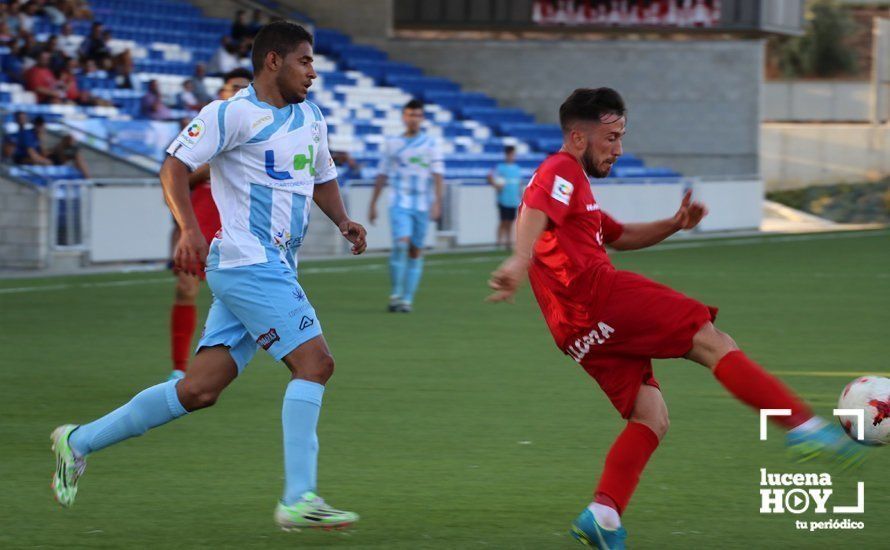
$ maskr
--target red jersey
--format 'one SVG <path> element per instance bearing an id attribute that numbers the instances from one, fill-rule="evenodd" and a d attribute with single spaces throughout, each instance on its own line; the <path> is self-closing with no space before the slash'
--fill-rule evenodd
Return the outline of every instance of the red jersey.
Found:
<path id="1" fill-rule="evenodd" d="M 581 331 L 597 325 L 595 317 L 604 297 L 608 295 L 616 271 L 607 254 L 604 245 L 619 239 L 624 227 L 600 209 L 593 196 L 588 177 L 577 159 L 568 153 L 560 152 L 543 161 L 523 194 L 522 208 L 532 208 L 543 211 L 549 218 L 548 226 L 536 243 L 529 273 L 531 286 L 557 345 L 564 350 L 566 340 Z"/>

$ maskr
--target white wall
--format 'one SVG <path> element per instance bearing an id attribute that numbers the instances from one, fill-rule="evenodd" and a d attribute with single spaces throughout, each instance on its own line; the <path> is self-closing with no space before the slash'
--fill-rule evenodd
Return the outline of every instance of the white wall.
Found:
<path id="1" fill-rule="evenodd" d="M 88 225 L 89 261 L 96 262 L 163 260 L 170 257 L 170 237 L 173 227 L 173 221 L 170 212 L 165 203 L 159 185 L 146 186 L 138 185 L 89 187 Z"/>
<path id="2" fill-rule="evenodd" d="M 871 84 L 866 81 L 806 81 L 793 80 L 766 82 L 763 87 L 763 98 L 762 121 L 823 121 L 866 122 L 870 120 L 871 106 Z M 885 97 L 890 96 L 890 91 L 885 86 L 884 93 Z M 886 119 L 888 113 L 885 112 L 882 117 Z M 890 102 L 884 102 L 885 107 Z"/>
<path id="3" fill-rule="evenodd" d="M 807 124 L 783 123 L 763 123 L 761 129 L 761 176 L 769 190 L 796 188 L 812 185 L 870 181 L 878 180 L 890 174 L 890 125 L 874 126 L 867 124 L 833 124 L 829 123 Z"/>

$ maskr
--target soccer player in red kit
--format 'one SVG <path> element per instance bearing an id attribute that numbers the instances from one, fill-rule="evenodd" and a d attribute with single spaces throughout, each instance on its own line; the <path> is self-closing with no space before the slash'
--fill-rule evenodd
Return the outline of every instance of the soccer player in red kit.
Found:
<path id="1" fill-rule="evenodd" d="M 172 370 L 169 379 L 178 379 L 184 377 L 191 350 L 191 345 L 197 322 L 196 300 L 200 290 L 200 282 L 203 278 L 203 270 L 197 277 L 181 271 L 175 271 L 177 279 L 170 321 Z M 189 175 L 189 182 L 191 189 L 190 197 L 202 234 L 205 238 L 208 246 L 221 226 L 220 217 L 211 193 L 209 165 L 203 165 Z M 251 84 L 252 72 L 243 68 L 237 68 L 225 75 L 223 84 L 218 93 L 218 98 L 224 100 L 228 99 Z M 174 231 L 171 243 L 177 243 L 179 238 L 178 226 Z"/>
<path id="2" fill-rule="evenodd" d="M 791 415 L 772 418 L 788 431 L 787 445 L 800 461 L 825 453 L 845 467 L 857 465 L 864 457 L 861 448 L 837 426 L 818 418 L 792 391 L 741 352 L 731 337 L 713 326 L 718 310 L 634 273 L 614 269 L 604 245 L 620 250 L 640 249 L 657 244 L 678 231 L 693 229 L 708 211 L 687 192 L 673 218 L 653 222 L 621 224 L 601 210 L 592 193 L 589 177 L 605 178 L 621 153 L 627 115 L 621 95 L 609 88 L 575 90 L 560 108 L 560 121 L 564 136 L 564 147 L 541 164 L 525 190 L 519 216 L 514 254 L 491 275 L 492 301 L 511 300 L 526 273 L 557 346 L 585 369 L 598 383 L 627 424 L 611 447 L 592 503 L 573 522 L 571 534 L 582 543 L 599 548 L 624 548 L 626 533 L 620 522 L 647 462 L 668 430 L 668 411 L 652 369 L 652 358 L 685 358 L 705 366 L 735 398 L 756 409 L 790 409 Z"/>

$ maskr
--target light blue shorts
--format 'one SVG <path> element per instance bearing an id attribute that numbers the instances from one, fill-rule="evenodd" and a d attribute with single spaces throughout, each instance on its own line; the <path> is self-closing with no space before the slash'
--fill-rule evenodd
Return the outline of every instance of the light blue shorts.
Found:
<path id="1" fill-rule="evenodd" d="M 206 272 L 207 282 L 213 294 L 213 300 L 197 349 L 221 345 L 228 347 L 240 373 L 261 346 L 278 361 L 307 341 L 323 334 L 315 311 L 298 282 L 295 273 L 288 265 L 276 262 L 269 262 L 239 267 L 213 270 Z"/>
<path id="2" fill-rule="evenodd" d="M 414 247 L 422 249 L 424 246 L 426 234 L 429 226 L 429 212 L 403 208 L 396 206 L 390 207 L 390 222 L 392 233 L 393 246 L 400 239 L 409 238 L 411 243 Z"/>

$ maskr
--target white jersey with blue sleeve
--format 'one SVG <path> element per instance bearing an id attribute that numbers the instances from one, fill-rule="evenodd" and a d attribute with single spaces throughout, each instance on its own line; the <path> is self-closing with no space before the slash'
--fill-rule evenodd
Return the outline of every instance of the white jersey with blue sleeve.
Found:
<path id="1" fill-rule="evenodd" d="M 388 138 L 384 144 L 378 173 L 386 175 L 391 189 L 390 194 L 391 205 L 400 208 L 427 212 L 433 199 L 432 186 L 433 174 L 444 175 L 444 159 L 438 138 L 422 133 L 410 137 L 402 136 Z"/>
<path id="2" fill-rule="evenodd" d="M 219 100 L 208 103 L 167 149 L 167 153 L 181 161 L 192 170 L 209 161 L 212 195 L 219 211 L 222 228 L 211 244 L 207 262 L 207 271 L 261 263 L 285 261 L 295 271 L 297 263 L 297 251 L 305 235 L 315 185 L 335 180 L 337 173 L 329 150 L 326 124 L 319 108 L 309 101 L 278 108 L 258 100 L 252 85 L 225 101 Z"/>

